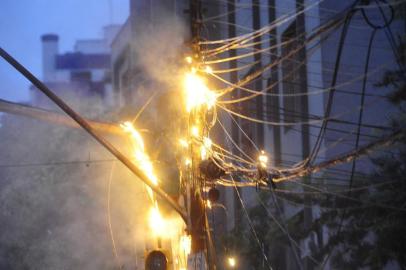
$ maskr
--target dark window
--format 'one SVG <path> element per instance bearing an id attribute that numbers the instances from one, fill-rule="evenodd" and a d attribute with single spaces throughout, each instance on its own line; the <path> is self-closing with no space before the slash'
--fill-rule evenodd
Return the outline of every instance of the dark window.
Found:
<path id="1" fill-rule="evenodd" d="M 76 72 L 71 72 L 71 81 L 88 82 L 92 81 L 91 80 L 91 72 L 89 71 L 80 71 L 82 72 L 74 71 Z"/>

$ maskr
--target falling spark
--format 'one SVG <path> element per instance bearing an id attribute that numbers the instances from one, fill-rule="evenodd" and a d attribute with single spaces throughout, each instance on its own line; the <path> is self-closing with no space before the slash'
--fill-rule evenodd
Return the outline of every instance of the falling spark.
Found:
<path id="1" fill-rule="evenodd" d="M 186 58 L 185 56 L 185 61 L 189 64 L 190 64 L 194 61 L 193 60 L 191 56 L 187 56 Z"/>

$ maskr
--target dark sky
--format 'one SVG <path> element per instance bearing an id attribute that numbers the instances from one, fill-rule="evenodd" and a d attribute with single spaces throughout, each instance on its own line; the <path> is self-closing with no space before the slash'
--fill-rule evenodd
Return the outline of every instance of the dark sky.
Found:
<path id="1" fill-rule="evenodd" d="M 45 33 L 54 33 L 59 35 L 60 39 L 59 47 L 61 52 L 73 50 L 73 45 L 77 39 L 94 38 L 102 37 L 102 26 L 112 23 L 123 23 L 126 19 L 128 15 L 128 0 L 0 0 L 0 46 L 11 54 L 37 76 L 42 77 L 41 73 L 42 65 L 40 36 Z M 0 59 L 0 98 L 12 101 L 27 101 L 29 94 L 28 89 L 29 83 L 2 59 Z"/>

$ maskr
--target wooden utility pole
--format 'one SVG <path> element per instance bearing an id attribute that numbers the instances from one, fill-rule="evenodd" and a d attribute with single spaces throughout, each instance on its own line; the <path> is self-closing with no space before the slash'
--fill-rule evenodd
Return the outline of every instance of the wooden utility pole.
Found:
<path id="1" fill-rule="evenodd" d="M 188 230 L 191 236 L 191 253 L 188 259 L 188 269 L 198 270 L 215 269 L 212 259 L 208 260 L 210 252 L 209 250 L 211 241 L 210 232 L 208 228 L 208 223 L 203 195 L 204 178 L 200 172 L 199 166 L 201 162 L 200 150 L 199 146 L 194 143 L 193 135 L 190 130 L 194 126 L 198 128 L 199 138 L 208 137 L 208 130 L 203 129 L 202 125 L 206 120 L 203 112 L 198 110 L 194 111 L 192 110 L 189 115 L 189 140 L 190 142 L 189 151 L 191 162 L 190 166 L 186 169 L 186 173 L 182 174 L 186 183 L 186 187 L 187 223 Z M 193 63 L 202 63 L 200 48 L 202 17 L 202 8 L 200 0 L 190 0 L 190 7 L 191 39 L 191 46 Z"/>

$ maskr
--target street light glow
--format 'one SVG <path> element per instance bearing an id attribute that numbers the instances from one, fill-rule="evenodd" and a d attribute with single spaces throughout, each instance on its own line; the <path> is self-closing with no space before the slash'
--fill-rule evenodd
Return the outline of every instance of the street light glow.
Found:
<path id="1" fill-rule="evenodd" d="M 266 151 L 261 150 L 260 154 L 258 158 L 259 165 L 263 168 L 267 168 L 268 158 L 268 157 L 265 152 Z"/>

